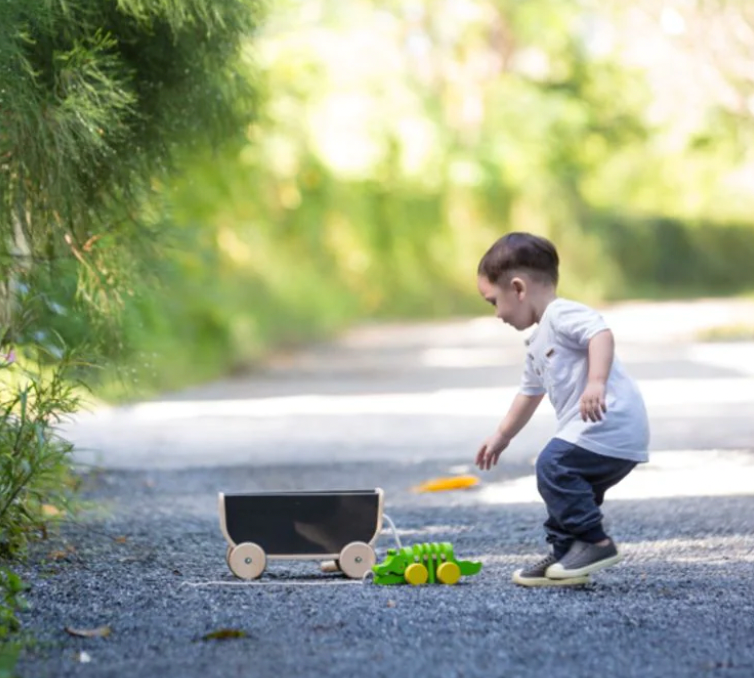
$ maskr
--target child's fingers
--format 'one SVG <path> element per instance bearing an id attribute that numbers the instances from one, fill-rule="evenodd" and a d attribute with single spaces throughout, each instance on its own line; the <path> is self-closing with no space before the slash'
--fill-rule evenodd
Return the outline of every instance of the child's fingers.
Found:
<path id="1" fill-rule="evenodd" d="M 489 451 L 487 447 L 485 447 L 485 451 L 481 458 L 480 469 L 483 470 L 487 470 L 488 468 L 489 458 Z"/>
<path id="2" fill-rule="evenodd" d="M 507 445 L 499 446 L 498 444 L 499 449 L 490 445 L 490 441 L 487 441 L 482 445 L 477 454 L 475 462 L 477 467 L 483 470 L 489 470 L 498 463 L 499 458 Z"/>
<path id="3" fill-rule="evenodd" d="M 480 470 L 485 470 L 488 462 L 488 458 L 489 450 L 488 445 L 485 443 L 480 449 L 477 455 L 476 464 Z"/>
<path id="4" fill-rule="evenodd" d="M 593 409 L 598 419 L 602 420 L 602 413 L 607 412 L 606 401 L 604 396 L 596 396 L 593 401 Z"/>
<path id="5" fill-rule="evenodd" d="M 492 467 L 497 465 L 497 464 L 503 450 L 488 450 L 487 457 L 487 470 L 491 470 Z"/>
<path id="6" fill-rule="evenodd" d="M 580 409 L 582 420 L 585 421 L 589 420 L 593 422 L 601 421 L 602 417 L 602 412 L 606 412 L 606 406 L 603 400 L 591 399 L 589 400 L 581 400 Z"/>
<path id="7" fill-rule="evenodd" d="M 493 451 L 491 450 L 489 446 L 485 446 L 485 448 L 480 467 L 483 470 L 490 470 L 492 463 L 492 459 L 494 455 Z"/>
<path id="8" fill-rule="evenodd" d="M 477 467 L 482 468 L 482 466 L 487 446 L 483 444 L 478 451 L 476 457 L 475 463 Z"/>

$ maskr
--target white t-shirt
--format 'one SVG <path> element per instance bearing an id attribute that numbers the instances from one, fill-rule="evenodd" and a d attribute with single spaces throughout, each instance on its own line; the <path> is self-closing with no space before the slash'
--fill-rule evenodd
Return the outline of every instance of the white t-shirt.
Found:
<path id="1" fill-rule="evenodd" d="M 637 385 L 627 374 L 617 356 L 613 360 L 606 387 L 606 401 L 607 411 L 599 422 L 582 421 L 578 402 L 586 386 L 588 374 L 588 344 L 590 339 L 602 331 L 609 329 L 601 315 L 597 311 L 577 302 L 558 298 L 548 305 L 537 327 L 526 342 L 527 354 L 520 392 L 526 395 L 541 395 L 547 393 L 556 413 L 558 423 L 556 437 L 601 455 L 641 462 L 648 462 L 649 424 L 644 402 Z"/>

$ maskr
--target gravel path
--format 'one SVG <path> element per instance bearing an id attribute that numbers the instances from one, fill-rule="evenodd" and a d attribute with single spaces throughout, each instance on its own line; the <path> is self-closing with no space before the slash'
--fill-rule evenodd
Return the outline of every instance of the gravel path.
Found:
<path id="1" fill-rule="evenodd" d="M 277 360 L 267 371 L 251 378 L 221 382 L 136 407 L 107 410 L 80 417 L 64 432 L 79 445 L 77 461 L 90 464 L 83 491 L 92 508 L 53 539 L 36 545 L 21 574 L 31 584 L 23 625 L 34 638 L 18 664 L 18 678 L 114 677 L 181 678 L 438 675 L 443 676 L 526 678 L 754 676 L 754 344 L 711 345 L 694 343 L 693 333 L 705 324 L 728 323 L 753 311 L 753 302 L 626 305 L 605 312 L 617 336 L 619 355 L 641 382 L 652 418 L 652 461 L 607 495 L 609 529 L 626 553 L 626 559 L 580 590 L 523 590 L 509 583 L 511 571 L 543 554 L 543 512 L 531 480 L 532 460 L 553 429 L 552 416 L 544 406 L 478 489 L 440 494 L 415 494 L 410 488 L 428 478 L 466 470 L 477 445 L 503 413 L 519 378 L 522 339 L 486 320 L 360 329 L 337 342 Z M 240 583 L 228 572 L 217 513 L 217 493 L 278 489 L 334 489 L 384 487 L 387 513 L 396 522 L 404 542 L 452 541 L 460 557 L 484 561 L 483 572 L 452 587 L 378 587 L 320 573 L 315 562 L 272 561 L 260 582 Z M 73 637 L 65 629 L 89 629 L 109 627 L 108 637 Z M 240 631 L 243 637 L 220 640 L 202 639 L 221 628 Z M 387 532 L 378 543 L 378 558 L 392 542 Z"/>
<path id="2" fill-rule="evenodd" d="M 741 676 L 754 676 L 754 496 L 608 501 L 607 515 L 628 556 L 619 566 L 596 576 L 591 587 L 568 590 L 523 590 L 508 583 L 511 570 L 541 553 L 542 506 L 533 503 L 498 506 L 475 505 L 475 491 L 420 496 L 407 490 L 414 483 L 448 469 L 427 463 L 416 465 L 355 464 L 351 466 L 269 467 L 250 469 L 96 473 L 87 478 L 87 497 L 103 501 L 109 514 L 67 526 L 57 544 L 44 544 L 24 574 L 34 583 L 28 597 L 33 607 L 23 620 L 39 640 L 18 666 L 22 678 L 85 676 L 289 676 L 401 675 L 409 667 L 446 676 Z M 236 583 L 224 562 L 224 544 L 217 525 L 216 491 L 314 487 L 385 487 L 388 513 L 398 525 L 403 541 L 452 540 L 459 556 L 484 560 L 483 572 L 454 587 L 380 587 L 320 574 L 314 562 L 272 562 L 260 583 Z M 76 638 L 65 633 L 64 627 L 91 629 L 107 625 L 113 630 L 108 638 Z M 244 638 L 204 641 L 201 637 L 225 627 L 245 632 Z M 380 541 L 379 556 L 392 541 L 387 532 Z M 76 550 L 61 559 L 67 545 Z"/>

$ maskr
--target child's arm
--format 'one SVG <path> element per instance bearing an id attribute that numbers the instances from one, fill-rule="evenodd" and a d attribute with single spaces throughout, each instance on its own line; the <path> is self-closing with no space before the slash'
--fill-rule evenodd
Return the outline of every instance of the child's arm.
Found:
<path id="1" fill-rule="evenodd" d="M 531 418 L 545 395 L 525 395 L 519 392 L 514 399 L 505 417 L 498 427 L 495 433 L 483 443 L 476 456 L 476 465 L 482 470 L 488 470 L 498 462 L 499 456 Z"/>
<path id="2" fill-rule="evenodd" d="M 591 338 L 588 345 L 588 373 L 587 384 L 580 400 L 580 409 L 582 420 L 595 422 L 602 419 L 602 414 L 607 411 L 605 396 L 606 392 L 606 385 L 614 357 L 614 338 L 611 330 L 603 330 Z"/>

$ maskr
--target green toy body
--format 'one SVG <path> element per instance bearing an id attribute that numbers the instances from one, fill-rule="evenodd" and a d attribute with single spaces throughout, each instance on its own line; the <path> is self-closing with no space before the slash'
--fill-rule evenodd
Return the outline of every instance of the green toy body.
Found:
<path id="1" fill-rule="evenodd" d="M 455 560 L 452 543 L 444 542 L 442 543 L 424 543 L 398 549 L 388 549 L 384 562 L 372 566 L 375 584 L 383 585 L 437 583 L 454 584 L 460 576 L 476 575 L 482 568 L 482 562 L 462 561 Z"/>

